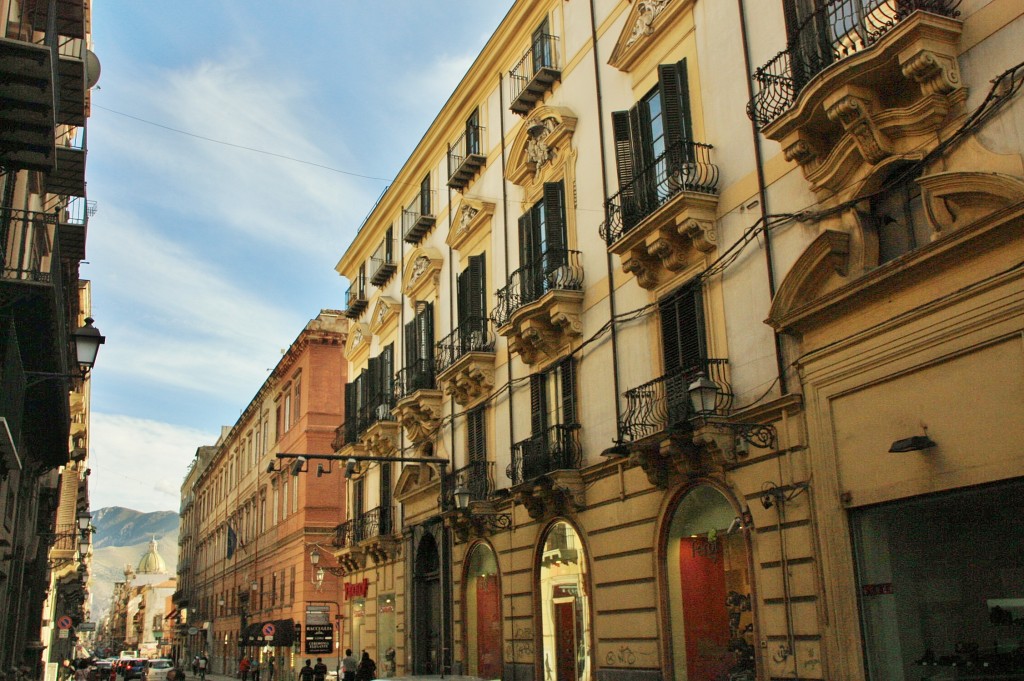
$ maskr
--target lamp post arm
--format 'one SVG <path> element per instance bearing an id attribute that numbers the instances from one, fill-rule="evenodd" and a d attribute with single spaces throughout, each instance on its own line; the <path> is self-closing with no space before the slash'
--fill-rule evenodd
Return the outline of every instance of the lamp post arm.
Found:
<path id="1" fill-rule="evenodd" d="M 445 468 L 451 460 L 433 457 L 378 456 L 374 455 L 355 455 L 347 456 L 331 454 L 311 454 L 277 453 L 276 459 L 294 459 L 303 458 L 307 460 L 342 461 L 354 460 L 359 461 L 386 462 L 419 463 L 437 464 Z"/>

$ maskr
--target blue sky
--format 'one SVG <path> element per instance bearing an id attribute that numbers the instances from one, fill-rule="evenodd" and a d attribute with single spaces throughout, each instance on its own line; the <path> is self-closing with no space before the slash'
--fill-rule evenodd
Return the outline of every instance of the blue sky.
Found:
<path id="1" fill-rule="evenodd" d="M 90 490 L 93 508 L 117 505 L 143 511 L 176 510 L 182 477 L 198 446 L 214 443 L 222 425 L 232 425 L 300 329 L 323 308 L 342 308 L 346 283 L 332 269 L 374 202 L 398 170 L 510 6 L 513 0 L 317 0 L 258 2 L 236 0 L 100 0 L 93 4 L 93 39 L 103 68 L 88 128 L 88 193 L 99 209 L 90 221 L 83 277 L 93 281 L 93 317 L 107 339 L 93 373 Z"/>

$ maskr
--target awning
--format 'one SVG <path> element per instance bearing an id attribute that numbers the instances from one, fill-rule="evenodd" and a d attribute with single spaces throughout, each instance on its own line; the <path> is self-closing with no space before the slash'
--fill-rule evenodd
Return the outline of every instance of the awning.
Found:
<path id="1" fill-rule="evenodd" d="M 240 637 L 240 643 L 244 646 L 260 646 L 269 645 L 273 647 L 293 646 L 295 638 L 295 626 L 293 618 L 280 620 L 264 621 L 247 625 L 242 631 Z M 271 637 L 266 637 L 264 633 L 268 624 L 273 626 L 273 633 Z"/>

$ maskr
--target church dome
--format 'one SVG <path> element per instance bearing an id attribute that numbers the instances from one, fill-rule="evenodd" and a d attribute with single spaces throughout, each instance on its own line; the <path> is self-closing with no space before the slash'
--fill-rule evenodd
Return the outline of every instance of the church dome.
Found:
<path id="1" fill-rule="evenodd" d="M 136 571 L 137 574 L 167 574 L 167 567 L 165 562 L 159 554 L 157 548 L 157 542 L 154 537 L 150 542 L 148 551 L 143 555 L 138 564 Z"/>

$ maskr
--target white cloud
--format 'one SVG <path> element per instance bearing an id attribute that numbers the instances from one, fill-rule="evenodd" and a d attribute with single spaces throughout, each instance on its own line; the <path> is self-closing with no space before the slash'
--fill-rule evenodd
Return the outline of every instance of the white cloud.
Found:
<path id="1" fill-rule="evenodd" d="M 167 510 L 177 511 L 180 499 L 180 487 L 197 447 L 215 442 L 217 435 L 194 429 L 157 421 L 94 411 L 91 415 L 91 435 L 92 445 L 89 462 L 90 468 L 98 474 L 90 477 L 90 495 L 92 508 L 120 506 L 144 512 Z"/>

